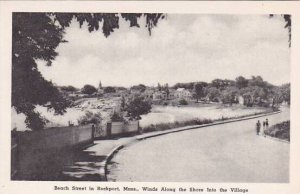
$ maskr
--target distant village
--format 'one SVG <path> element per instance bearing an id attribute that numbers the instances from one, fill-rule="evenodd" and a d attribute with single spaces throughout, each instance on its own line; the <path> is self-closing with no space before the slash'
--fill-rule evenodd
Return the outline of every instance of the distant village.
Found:
<path id="1" fill-rule="evenodd" d="M 95 87 L 91 85 L 85 85 L 82 89 L 78 89 L 72 86 L 61 86 L 57 88 L 70 100 L 72 107 L 86 109 L 84 108 L 119 111 L 122 107 L 122 103 L 135 97 L 139 97 L 150 102 L 154 105 L 173 106 L 184 106 L 197 103 L 218 103 L 230 105 L 237 104 L 243 105 L 249 107 L 255 106 L 268 107 L 275 107 L 282 103 L 289 104 L 290 102 L 290 84 L 285 84 L 281 86 L 275 86 L 265 81 L 259 76 L 253 76 L 249 80 L 239 75 L 235 80 L 221 79 L 214 79 L 211 83 L 201 82 L 178 83 L 170 87 L 168 84 L 161 85 L 159 82 L 156 87 L 151 87 L 141 84 L 133 86 L 129 88 L 121 87 L 103 86 L 100 80 L 98 87 Z"/>

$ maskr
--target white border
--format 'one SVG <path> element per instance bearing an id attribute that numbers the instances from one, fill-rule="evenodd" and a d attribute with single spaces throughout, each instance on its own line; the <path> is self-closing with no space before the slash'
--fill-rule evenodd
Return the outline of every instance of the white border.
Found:
<path id="1" fill-rule="evenodd" d="M 75 191 L 53 191 L 54 186 L 117 186 L 147 186 L 158 186 L 192 187 L 190 186 L 204 188 L 211 187 L 218 188 L 223 187 L 227 188 L 231 186 L 233 187 L 248 188 L 248 193 L 265 194 L 296 194 L 300 193 L 300 170 L 299 166 L 300 162 L 300 124 L 296 118 L 299 114 L 300 108 L 300 94 L 299 89 L 300 78 L 299 74 L 300 56 L 300 2 L 260 2 L 256 1 L 228 2 L 223 1 L 221 2 L 172 1 L 155 1 L 139 2 L 133 1 L 121 2 L 109 1 L 103 2 L 73 1 L 0 1 L 0 65 L 0 106 L 1 110 L 0 115 L 0 183 L 0 193 L 28 193 L 32 194 L 39 193 L 76 193 Z M 221 14 L 292 14 L 292 36 L 291 59 L 291 79 L 292 93 L 291 122 L 290 167 L 290 184 L 234 183 L 143 183 L 85 182 L 56 182 L 10 181 L 10 126 L 11 72 L 11 12 L 116 12 L 150 12 L 177 13 Z M 77 193 L 102 193 L 98 191 L 92 192 L 77 191 Z"/>

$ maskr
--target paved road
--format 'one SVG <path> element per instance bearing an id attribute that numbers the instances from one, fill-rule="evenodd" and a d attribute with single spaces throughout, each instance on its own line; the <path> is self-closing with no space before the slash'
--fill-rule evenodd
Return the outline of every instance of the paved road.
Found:
<path id="1" fill-rule="evenodd" d="M 261 182 L 289 182 L 289 144 L 261 136 L 255 135 L 255 122 L 259 119 L 252 119 L 243 121 L 185 131 L 152 138 L 133 144 L 117 153 L 108 166 L 109 173 L 108 180 L 113 181 L 132 181 L 155 182 Z M 289 120 L 289 109 L 285 108 L 282 113 L 274 115 L 268 117 L 270 125 L 283 121 Z M 261 117 L 259 120 L 263 121 L 267 117 Z"/>

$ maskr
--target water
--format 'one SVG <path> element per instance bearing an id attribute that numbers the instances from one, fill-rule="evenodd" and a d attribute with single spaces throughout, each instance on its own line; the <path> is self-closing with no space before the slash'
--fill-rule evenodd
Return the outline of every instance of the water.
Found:
<path id="1" fill-rule="evenodd" d="M 190 120 L 198 118 L 199 119 L 219 119 L 223 117 L 234 117 L 263 112 L 267 109 L 263 108 L 257 107 L 252 108 L 248 108 L 240 106 L 227 107 L 220 105 L 210 105 L 212 106 L 200 107 L 183 107 L 161 106 L 155 106 L 152 108 L 152 112 L 146 115 L 143 115 L 140 121 L 140 126 L 144 127 L 152 124 L 167 123 L 178 121 L 183 121 Z"/>

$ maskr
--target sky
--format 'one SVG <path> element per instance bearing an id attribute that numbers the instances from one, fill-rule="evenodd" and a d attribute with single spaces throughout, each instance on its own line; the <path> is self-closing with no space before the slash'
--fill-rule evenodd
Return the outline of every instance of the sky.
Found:
<path id="1" fill-rule="evenodd" d="M 98 86 L 99 82 L 104 86 L 123 86 L 128 87 L 138 84 L 144 84 L 150 86 L 155 86 L 159 83 L 172 85 L 179 82 L 205 81 L 209 82 L 215 78 L 228 79 L 234 79 L 240 75 L 249 78 L 253 75 L 259 75 L 272 84 L 279 85 L 290 82 L 290 50 L 288 42 L 288 31 L 285 27 L 285 23 L 282 17 L 278 16 L 271 18 L 267 15 L 232 15 L 168 14 L 166 19 L 160 21 L 150 36 L 144 25 L 144 18 L 139 19 L 141 28 L 129 27 L 129 23 L 120 18 L 120 28 L 115 30 L 107 39 L 100 31 L 89 33 L 86 24 L 80 29 L 78 24 L 74 19 L 70 27 L 66 29 L 65 39 L 68 43 L 61 43 L 56 49 L 59 54 L 55 59 L 51 67 L 47 67 L 44 61 L 37 61 L 39 69 L 44 77 L 58 85 L 70 85 L 80 88 L 87 84 Z"/>

